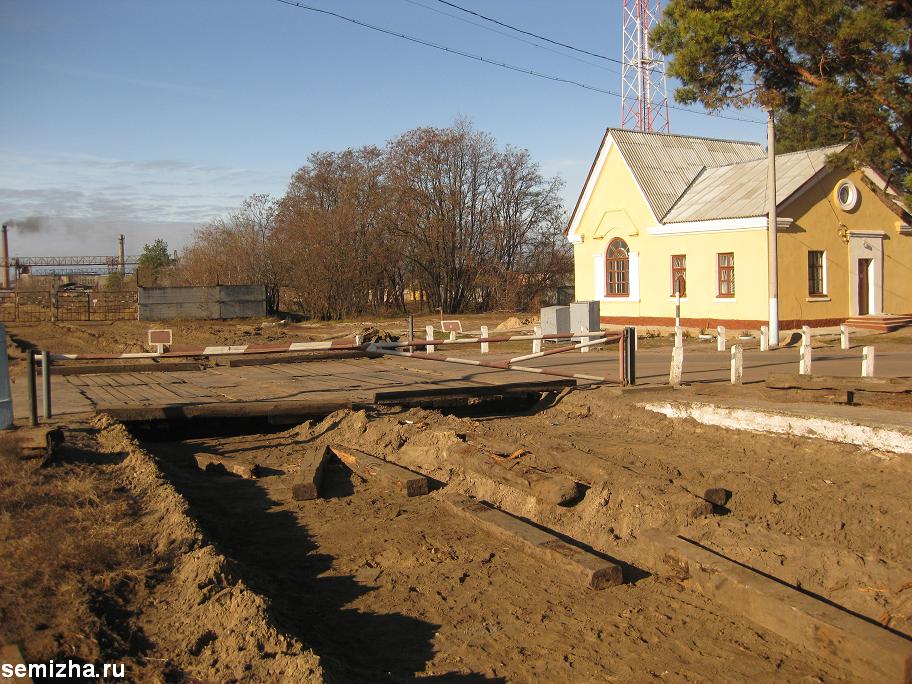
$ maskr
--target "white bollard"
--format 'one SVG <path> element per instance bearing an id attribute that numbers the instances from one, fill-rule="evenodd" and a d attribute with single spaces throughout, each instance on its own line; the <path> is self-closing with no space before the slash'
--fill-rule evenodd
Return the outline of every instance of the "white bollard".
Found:
<path id="1" fill-rule="evenodd" d="M 769 351 L 769 326 L 760 326 L 760 351 Z"/>
<path id="2" fill-rule="evenodd" d="M 683 347 L 675 346 L 672 350 L 672 356 L 669 377 L 669 384 L 673 386 L 680 384 L 682 375 L 683 361 Z"/>
<path id="3" fill-rule="evenodd" d="M 483 342 L 479 344 L 481 349 L 481 354 L 485 354 L 489 353 L 489 342 Z M 489 334 L 488 326 L 481 326 L 481 338 L 488 338 Z"/>
<path id="4" fill-rule="evenodd" d="M 741 384 L 743 375 L 743 347 L 739 344 L 734 344 L 731 348 L 731 371 L 730 376 L 731 384 Z"/>
<path id="5" fill-rule="evenodd" d="M 726 330 L 724 326 L 717 326 L 717 351 L 726 351 Z"/>
<path id="6" fill-rule="evenodd" d="M 589 342 L 591 338 L 588 336 L 582 336 L 580 341 L 585 344 Z M 580 349 L 581 353 L 585 353 L 589 352 L 590 348 L 585 346 Z M 580 326 L 580 333 L 583 334 L 590 332 L 584 328 L 584 326 Z"/>
<path id="7" fill-rule="evenodd" d="M 11 428 L 13 421 L 13 408 L 10 388 L 8 368 L 8 356 L 4 347 L 3 351 L 0 355 L 0 430 Z M 6 336 L 4 324 L 0 323 L 0 340 L 6 345 Z"/>
<path id="8" fill-rule="evenodd" d="M 363 343 L 363 336 L 361 335 L 355 335 L 355 346 L 361 346 Z M 163 353 L 163 351 L 159 351 L 158 353 Z M 159 347 L 164 346 L 162 345 L 158 345 Z"/>
<path id="9" fill-rule="evenodd" d="M 675 340 L 674 344 L 675 348 L 683 348 L 683 330 L 681 326 L 676 326 L 675 331 Z"/>
<path id="10" fill-rule="evenodd" d="M 427 325 L 426 328 L 426 340 L 434 340 L 434 329 L 433 325 Z M 424 350 L 428 353 L 434 353 L 435 349 L 435 345 L 427 345 Z"/>
<path id="11" fill-rule="evenodd" d="M 537 353 L 541 352 L 542 348 L 542 339 L 535 339 L 532 343 L 532 353 Z M 533 335 L 538 338 L 541 338 L 542 334 L 542 329 L 540 325 L 538 325 L 533 327 Z"/>
<path id="12" fill-rule="evenodd" d="M 850 350 L 850 339 L 848 326 L 845 323 L 840 326 L 840 334 L 841 350 Z"/>
<path id="13" fill-rule="evenodd" d="M 455 330 L 451 330 L 450 332 L 449 339 L 450 341 L 454 341 L 458 338 L 456 336 L 457 334 Z"/>
<path id="14" fill-rule="evenodd" d="M 800 348 L 799 375 L 811 375 L 812 359 L 812 346 L 809 344 L 802 344 Z"/>
<path id="15" fill-rule="evenodd" d="M 875 349 L 872 345 L 863 347 L 862 368 L 862 377 L 874 377 Z"/>

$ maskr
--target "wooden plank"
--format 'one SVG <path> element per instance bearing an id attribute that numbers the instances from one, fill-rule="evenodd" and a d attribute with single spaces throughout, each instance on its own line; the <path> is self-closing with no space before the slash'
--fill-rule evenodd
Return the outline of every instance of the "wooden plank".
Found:
<path id="1" fill-rule="evenodd" d="M 428 494 L 428 482 L 427 478 L 394 464 L 382 460 L 353 448 L 339 445 L 331 445 L 330 448 L 342 462 L 358 475 L 366 480 L 378 480 L 390 485 L 403 492 L 409 497 Z"/>
<path id="2" fill-rule="evenodd" d="M 89 364 L 70 366 L 51 365 L 51 374 L 56 375 L 68 376 L 75 375 L 90 375 L 114 373 L 131 373 L 135 372 L 142 373 L 169 372 L 194 371 L 201 371 L 205 368 L 198 362 L 162 362 L 156 363 L 105 364 L 103 365 Z"/>
<path id="3" fill-rule="evenodd" d="M 826 376 L 774 373 L 767 377 L 766 386 L 773 389 L 839 390 L 853 390 L 889 393 L 903 393 L 912 392 L 912 380 L 897 378 L 856 377 Z"/>
<path id="4" fill-rule="evenodd" d="M 567 387 L 576 387 L 576 381 L 570 379 L 553 381 L 527 382 L 518 382 L 493 385 L 488 384 L 407 390 L 399 390 L 375 392 L 375 401 L 379 403 L 388 403 L 411 402 L 427 400 L 458 398 L 476 398 L 498 396 L 505 396 L 543 392 L 559 391 Z"/>
<path id="5" fill-rule="evenodd" d="M 906 684 L 912 681 L 912 640 L 831 604 L 726 558 L 694 543 L 657 530 L 648 530 L 640 534 L 641 550 L 654 573 L 676 578 L 687 587 L 704 594 L 731 610 L 807 649 L 817 656 L 846 666 L 865 681 L 899 682 Z"/>
<path id="6" fill-rule="evenodd" d="M 312 447 L 305 450 L 301 458 L 299 470 L 293 474 L 290 487 L 293 500 L 309 500 L 318 498 L 323 475 L 324 466 L 328 455 L 328 449 L 324 447 Z"/>
<path id="7" fill-rule="evenodd" d="M 551 533 L 489 505 L 456 493 L 447 493 L 443 498 L 453 511 L 479 524 L 487 530 L 511 541 L 530 554 L 559 566 L 563 570 L 582 580 L 585 586 L 598 590 L 622 584 L 623 580 L 622 568 L 616 564 L 578 547 L 570 545 Z"/>
<path id="8" fill-rule="evenodd" d="M 350 400 L 326 401 L 314 401 L 297 400 L 293 401 L 266 401 L 210 402 L 190 404 L 160 404 L 142 407 L 128 406 L 107 408 L 99 411 L 107 414 L 123 423 L 178 420 L 194 420 L 236 418 L 261 418 L 280 417 L 305 419 L 323 417 L 340 409 L 350 409 L 354 406 Z"/>

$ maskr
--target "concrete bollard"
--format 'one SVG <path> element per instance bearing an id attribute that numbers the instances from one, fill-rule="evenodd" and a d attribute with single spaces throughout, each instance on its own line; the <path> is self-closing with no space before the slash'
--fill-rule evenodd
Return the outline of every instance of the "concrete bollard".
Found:
<path id="1" fill-rule="evenodd" d="M 455 330 L 451 330 L 449 336 L 449 340 L 454 342 L 457 338 L 457 334 Z"/>
<path id="2" fill-rule="evenodd" d="M 675 346 L 672 350 L 672 354 L 669 377 L 669 384 L 673 386 L 679 385 L 681 381 L 683 365 L 683 346 Z"/>
<path id="3" fill-rule="evenodd" d="M 802 344 L 800 348 L 799 374 L 804 375 L 810 375 L 812 372 L 811 368 L 812 366 L 812 346 L 809 344 Z"/>
<path id="4" fill-rule="evenodd" d="M 717 351 L 726 351 L 726 330 L 724 326 L 717 326 Z"/>
<path id="5" fill-rule="evenodd" d="M 532 341 L 532 353 L 537 353 L 541 352 L 542 348 L 542 339 L 536 339 Z M 538 338 L 541 338 L 542 334 L 542 327 L 539 325 L 533 327 L 533 335 Z"/>
<path id="6" fill-rule="evenodd" d="M 769 326 L 760 326 L 760 351 L 769 351 Z"/>
<path id="7" fill-rule="evenodd" d="M 591 338 L 584 334 L 589 332 L 584 326 L 580 326 L 580 333 L 586 336 L 581 336 L 580 341 L 585 344 L 589 342 Z M 589 352 L 589 347 L 583 347 L 580 349 L 581 353 L 585 353 Z"/>
<path id="8" fill-rule="evenodd" d="M 802 344 L 809 346 L 811 346 L 812 342 L 812 337 L 811 328 L 808 326 L 802 326 L 801 330 L 802 340 Z"/>
<path id="9" fill-rule="evenodd" d="M 743 348 L 741 344 L 736 344 L 731 347 L 731 367 L 730 378 L 731 384 L 741 384 L 743 375 Z"/>
<path id="10" fill-rule="evenodd" d="M 850 338 L 848 326 L 845 324 L 840 324 L 840 341 L 842 350 L 850 350 Z"/>
<path id="11" fill-rule="evenodd" d="M 862 366 L 862 377 L 874 377 L 875 353 L 875 349 L 872 345 L 863 347 Z"/>
<path id="12" fill-rule="evenodd" d="M 4 345 L 4 350 L 0 357 L 0 430 L 11 428 L 13 421 L 13 409 L 9 379 L 8 364 L 8 357 Z M 6 346 L 6 336 L 4 324 L 0 323 L 0 339 Z"/>
<path id="13" fill-rule="evenodd" d="M 480 350 L 481 354 L 485 354 L 489 353 L 489 342 L 481 342 L 480 345 Z M 481 338 L 488 338 L 489 334 L 488 326 L 481 326 Z"/>
<path id="14" fill-rule="evenodd" d="M 683 330 L 681 326 L 676 326 L 675 331 L 675 340 L 674 344 L 675 348 L 683 348 Z"/>
<path id="15" fill-rule="evenodd" d="M 426 340 L 434 340 L 434 329 L 433 325 L 427 325 L 426 328 Z M 428 353 L 434 353 L 435 349 L 435 345 L 427 345 L 424 350 Z"/>

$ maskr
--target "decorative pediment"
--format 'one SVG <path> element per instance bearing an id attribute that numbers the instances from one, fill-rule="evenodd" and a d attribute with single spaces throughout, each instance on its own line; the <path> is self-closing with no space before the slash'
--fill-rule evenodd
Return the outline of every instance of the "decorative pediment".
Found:
<path id="1" fill-rule="evenodd" d="M 622 208 L 605 211 L 602 216 L 591 238 L 598 240 L 610 237 L 624 236 L 629 237 L 638 235 L 638 230 L 628 212 Z"/>

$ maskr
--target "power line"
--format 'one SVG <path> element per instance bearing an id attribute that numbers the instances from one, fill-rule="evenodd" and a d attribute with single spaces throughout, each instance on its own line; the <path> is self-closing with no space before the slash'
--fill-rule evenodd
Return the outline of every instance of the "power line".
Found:
<path id="1" fill-rule="evenodd" d="M 431 48 L 516 72 L 521 73 L 545 80 L 572 85 L 583 89 L 620 98 L 622 97 L 620 93 L 581 82 L 576 80 L 553 75 L 495 60 L 389 29 L 372 24 L 328 10 L 311 6 L 294 0 L 273 0 L 279 3 L 311 12 L 329 16 L 372 30 Z M 677 106 L 669 105 L 669 108 L 688 113 L 749 123 L 766 125 L 764 122 L 728 115 L 700 111 Z"/>
<path id="2" fill-rule="evenodd" d="M 604 60 L 614 62 L 623 65 L 627 65 L 624 61 L 567 44 L 536 34 L 468 9 L 446 0 L 438 0 L 440 3 L 498 25 L 528 36 L 536 38 L 561 47 Z"/>
<path id="3" fill-rule="evenodd" d="M 403 0 L 403 1 L 430 11 L 476 27 L 508 38 L 552 53 L 617 75 L 621 75 L 621 71 L 610 67 L 601 65 L 586 59 L 583 59 L 514 35 L 506 31 L 502 31 L 448 12 L 434 8 L 416 0 Z"/>

